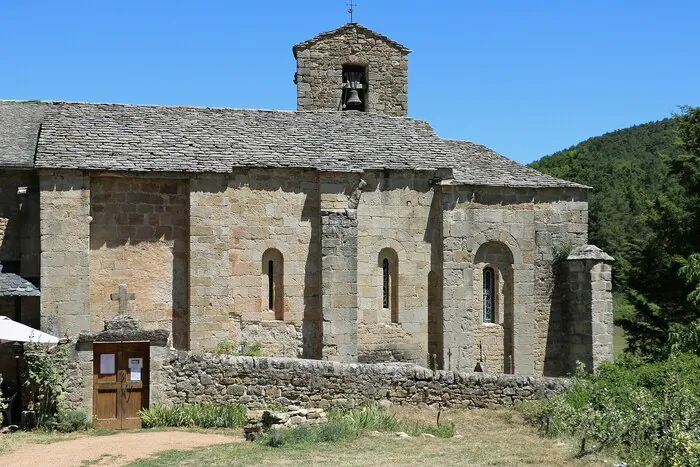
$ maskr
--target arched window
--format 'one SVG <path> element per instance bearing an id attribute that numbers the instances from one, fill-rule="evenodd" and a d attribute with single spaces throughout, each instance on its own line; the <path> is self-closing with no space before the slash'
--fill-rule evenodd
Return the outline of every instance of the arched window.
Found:
<path id="1" fill-rule="evenodd" d="M 267 249 L 263 255 L 262 260 L 263 290 L 262 298 L 263 308 L 263 319 L 270 319 L 283 320 L 284 306 L 283 261 L 283 257 L 279 250 L 273 249 Z"/>
<path id="2" fill-rule="evenodd" d="M 483 282 L 482 286 L 483 302 L 483 323 L 495 323 L 496 314 L 495 311 L 495 297 L 496 293 L 495 286 L 495 273 L 494 269 L 490 267 L 483 268 Z"/>
<path id="3" fill-rule="evenodd" d="M 394 250 L 386 248 L 379 253 L 379 262 L 382 272 L 382 308 L 388 312 L 391 323 L 399 323 L 399 316 L 398 277 L 398 258 Z"/>

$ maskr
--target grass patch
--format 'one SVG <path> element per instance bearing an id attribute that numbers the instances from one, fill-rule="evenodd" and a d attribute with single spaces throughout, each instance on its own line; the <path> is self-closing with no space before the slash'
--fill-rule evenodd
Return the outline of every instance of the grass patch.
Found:
<path id="1" fill-rule="evenodd" d="M 189 427 L 212 428 L 232 428 L 244 426 L 246 418 L 246 409 L 242 406 L 235 404 L 224 404 L 198 403 L 196 404 L 188 404 L 168 406 L 155 406 L 141 411 L 140 416 L 144 428 L 165 427 Z"/>
<path id="2" fill-rule="evenodd" d="M 421 421 L 405 421 L 390 413 L 374 403 L 360 409 L 344 410 L 331 410 L 328 415 L 328 421 L 324 424 L 299 427 L 282 430 L 272 430 L 262 437 L 259 442 L 269 447 L 279 447 L 287 445 L 321 443 L 332 443 L 352 441 L 357 439 L 371 431 L 382 432 L 403 432 L 413 436 L 426 433 L 445 438 L 454 436 L 454 425 L 451 421 L 445 422 L 440 425 L 431 426 Z"/>
<path id="3" fill-rule="evenodd" d="M 619 326 L 613 326 L 613 354 L 615 358 L 621 357 L 623 353 L 627 347 L 627 336 L 624 330 Z"/>
<path id="4" fill-rule="evenodd" d="M 272 465 L 324 465 L 347 466 L 382 465 L 499 465 L 581 466 L 598 465 L 614 461 L 594 454 L 583 459 L 574 459 L 575 448 L 559 440 L 539 436 L 537 430 L 526 421 L 521 413 L 512 409 L 489 410 L 485 409 L 471 410 L 450 409 L 442 412 L 441 419 L 454 424 L 455 431 L 462 436 L 445 438 L 424 438 L 419 436 L 406 439 L 388 435 L 375 437 L 362 436 L 352 440 L 318 443 L 292 443 L 276 448 L 260 443 L 235 443 L 213 446 L 185 451 L 174 450 L 161 452 L 151 457 L 139 460 L 129 465 L 143 467 L 181 465 L 185 466 Z M 433 410 L 421 410 L 414 407 L 392 407 L 387 413 L 406 423 L 433 426 L 436 420 L 437 412 Z"/>

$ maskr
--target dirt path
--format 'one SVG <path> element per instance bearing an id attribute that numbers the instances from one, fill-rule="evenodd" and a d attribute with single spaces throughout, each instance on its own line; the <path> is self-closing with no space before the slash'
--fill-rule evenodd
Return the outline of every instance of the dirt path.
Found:
<path id="1" fill-rule="evenodd" d="M 183 450 L 212 445 L 242 441 L 243 439 L 224 435 L 175 431 L 147 432 L 125 433 L 103 436 L 86 436 L 76 439 L 48 444 L 28 444 L 0 458 L 0 465 L 7 467 L 72 466 L 79 466 L 84 463 L 91 465 L 108 465 L 112 466 L 123 465 L 136 459 L 150 456 L 156 452 L 173 449 Z"/>

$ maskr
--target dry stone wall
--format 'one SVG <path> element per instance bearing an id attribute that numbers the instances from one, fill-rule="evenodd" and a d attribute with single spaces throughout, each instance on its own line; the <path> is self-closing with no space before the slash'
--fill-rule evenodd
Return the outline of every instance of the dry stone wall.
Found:
<path id="1" fill-rule="evenodd" d="M 550 396 L 570 385 L 568 379 L 444 371 L 434 371 L 412 364 L 346 364 L 338 362 L 310 360 L 223 356 L 203 353 L 171 352 L 169 358 L 161 367 L 163 386 L 160 400 L 154 395 L 155 403 L 193 403 L 197 402 L 240 403 L 251 408 L 275 405 L 285 406 L 291 404 L 306 408 L 351 408 L 374 401 L 389 401 L 394 404 L 403 404 L 424 407 L 486 407 L 515 404 L 525 401 Z"/>

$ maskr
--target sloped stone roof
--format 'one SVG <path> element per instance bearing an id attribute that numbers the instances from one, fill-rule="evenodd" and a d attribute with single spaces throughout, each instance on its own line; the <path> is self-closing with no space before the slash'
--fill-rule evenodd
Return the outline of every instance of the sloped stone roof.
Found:
<path id="1" fill-rule="evenodd" d="M 0 167 L 7 167 L 31 168 L 33 165 L 36 146 L 39 133 L 39 127 L 43 117 L 46 104 L 37 102 L 0 101 Z"/>
<path id="2" fill-rule="evenodd" d="M 314 45 L 317 43 L 334 36 L 348 31 L 355 30 L 383 41 L 393 47 L 406 54 L 410 53 L 411 50 L 399 43 L 358 23 L 347 23 L 333 30 L 320 33 L 312 38 L 297 44 L 292 49 L 296 59 L 298 52 Z"/>
<path id="3" fill-rule="evenodd" d="M 443 140 L 454 152 L 454 165 L 453 175 L 456 182 L 461 184 L 476 185 L 520 187 L 567 187 L 590 188 L 584 185 L 559 179 L 542 173 L 534 169 L 511 160 L 482 145 L 466 141 L 454 140 Z"/>
<path id="4" fill-rule="evenodd" d="M 440 139 L 427 122 L 403 117 L 392 117 L 360 112 L 306 112 L 54 102 L 44 103 L 0 101 L 0 166 L 146 172 L 204 172 L 227 173 L 239 167 L 289 167 L 346 172 L 369 170 L 423 170 L 452 169 L 454 179 L 450 183 L 495 186 L 536 187 L 588 187 L 548 176 L 510 160 L 481 145 L 468 142 Z"/>
<path id="5" fill-rule="evenodd" d="M 40 291 L 32 283 L 13 273 L 3 273 L 0 267 L 0 297 L 10 297 L 33 296 L 40 296 Z"/>
<path id="6" fill-rule="evenodd" d="M 333 171 L 358 171 L 376 169 L 421 169 L 446 168 L 451 165 L 452 154 L 425 121 L 357 112 L 303 112 L 100 104 L 57 103 L 50 106 L 45 116 L 36 157 L 36 168 L 69 168 L 95 170 L 213 172 L 228 173 L 235 167 L 297 167 Z"/>

